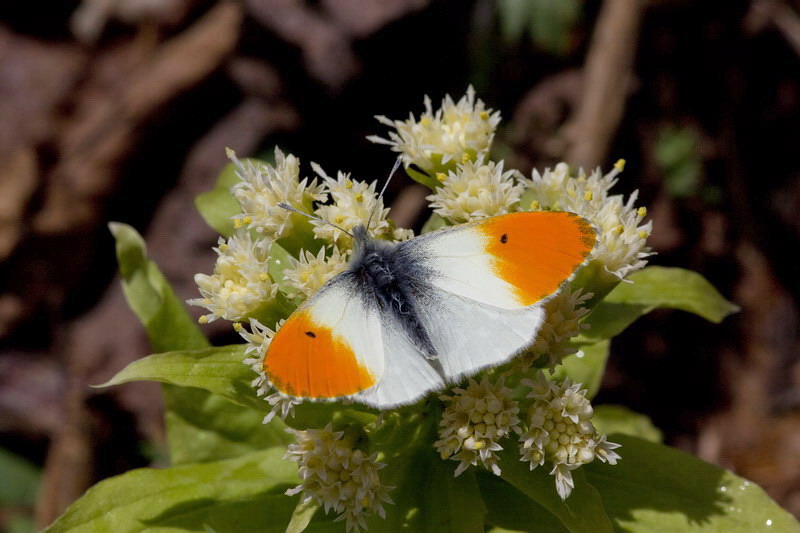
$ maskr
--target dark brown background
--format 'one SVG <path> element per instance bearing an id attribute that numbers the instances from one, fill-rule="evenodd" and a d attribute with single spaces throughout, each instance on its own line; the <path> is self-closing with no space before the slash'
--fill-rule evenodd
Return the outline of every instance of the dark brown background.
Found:
<path id="1" fill-rule="evenodd" d="M 372 117 L 376 113 L 399 119 L 421 111 L 424 93 L 438 103 L 446 92 L 459 98 L 471 82 L 487 105 L 501 110 L 504 120 L 496 141 L 497 154 L 524 172 L 560 161 L 607 168 L 620 156 L 629 162 L 615 192 L 628 194 L 637 188 L 654 222 L 652 263 L 697 269 L 743 310 L 718 326 L 680 312 L 656 312 L 635 324 L 614 342 L 609 370 L 597 401 L 620 403 L 650 415 L 670 443 L 758 482 L 781 504 L 800 516 L 800 366 L 798 362 L 798 270 L 794 257 L 800 237 L 800 159 L 800 5 L 794 1 L 575 0 L 579 15 L 570 24 L 537 12 L 538 30 L 514 38 L 503 32 L 495 2 L 487 0 L 247 0 L 242 3 L 193 0 L 154 0 L 148 8 L 120 0 L 105 9 L 99 1 L 11 0 L 0 7 L 0 446 L 43 468 L 37 507 L 0 510 L 0 529 L 12 517 L 28 515 L 44 526 L 96 480 L 157 461 L 164 440 L 156 385 L 142 382 L 102 392 L 88 388 L 149 351 L 143 333 L 122 299 L 107 221 L 129 222 L 146 235 L 150 251 L 183 299 L 197 295 L 191 275 L 212 270 L 214 235 L 194 211 L 191 198 L 212 186 L 229 145 L 241 155 L 268 153 L 276 143 L 307 162 L 316 161 L 329 171 L 348 170 L 358 179 L 383 179 L 394 159 L 385 148 L 367 143 L 365 135 L 386 132 Z M 388 194 L 400 224 L 420 224 L 424 190 L 398 178 Z M 218 340 L 234 340 L 221 323 L 207 329 Z"/>

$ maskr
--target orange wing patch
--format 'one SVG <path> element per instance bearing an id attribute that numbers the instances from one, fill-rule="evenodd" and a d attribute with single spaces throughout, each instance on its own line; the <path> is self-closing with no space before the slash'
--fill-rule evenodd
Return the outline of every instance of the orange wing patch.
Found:
<path id="1" fill-rule="evenodd" d="M 476 226 L 487 238 L 486 252 L 492 257 L 495 274 L 515 287 L 516 296 L 524 306 L 531 305 L 555 292 L 561 285 L 584 261 L 595 245 L 596 233 L 586 220 L 570 212 L 525 212 L 491 217 Z"/>
<path id="2" fill-rule="evenodd" d="M 307 310 L 300 310 L 292 315 L 278 331 L 272 340 L 264 361 L 264 371 L 271 382 L 279 391 L 292 396 L 310 398 L 333 398 L 354 394 L 376 384 L 376 378 L 363 366 L 359 363 L 352 348 L 345 339 L 334 334 L 329 327 L 313 322 Z"/>

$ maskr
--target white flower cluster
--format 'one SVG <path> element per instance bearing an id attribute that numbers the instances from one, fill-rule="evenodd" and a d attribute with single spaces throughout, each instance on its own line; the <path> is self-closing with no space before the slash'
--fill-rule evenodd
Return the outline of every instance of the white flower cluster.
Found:
<path id="1" fill-rule="evenodd" d="M 376 455 L 369 456 L 361 450 L 353 448 L 352 443 L 344 436 L 344 432 L 334 432 L 329 423 L 324 429 L 288 430 L 296 437 L 296 442 L 288 446 L 286 458 L 299 464 L 298 474 L 301 480 L 300 485 L 286 491 L 287 495 L 303 493 L 304 502 L 314 498 L 328 513 L 331 509 L 339 515 L 336 520 L 345 520 L 347 531 L 367 529 L 365 518 L 373 513 L 385 518 L 382 502 L 393 503 L 388 494 L 390 487 L 382 485 L 378 471 L 386 465 L 376 461 Z"/>
<path id="2" fill-rule="evenodd" d="M 267 273 L 268 249 L 252 239 L 248 232 L 239 232 L 226 241 L 220 237 L 218 246 L 214 248 L 218 258 L 212 275 L 196 274 L 194 279 L 203 298 L 188 300 L 190 304 L 204 307 L 211 313 L 201 316 L 201 322 L 205 323 L 221 318 L 232 321 L 242 320 L 258 310 L 263 304 L 276 295 L 279 286 L 273 284 Z"/>
<path id="3" fill-rule="evenodd" d="M 570 176 L 568 164 L 560 163 L 553 170 L 548 169 L 542 174 L 534 170 L 531 180 L 525 180 L 528 190 L 534 194 L 530 206 L 522 206 L 533 210 L 548 209 L 574 212 L 591 222 L 598 229 L 598 241 L 589 260 L 600 262 L 605 271 L 619 279 L 625 278 L 629 273 L 644 267 L 647 262 L 645 258 L 652 254 L 646 242 L 652 231 L 652 222 L 642 223 L 647 214 L 646 208 L 634 206 L 639 192 L 634 192 L 625 203 L 622 195 L 609 195 L 609 191 L 617 182 L 617 175 L 624 169 L 624 160 L 619 160 L 609 174 L 601 175 L 599 168 L 587 177 L 581 170 L 577 177 Z"/>
<path id="4" fill-rule="evenodd" d="M 337 274 L 341 273 L 346 267 L 350 253 L 349 248 L 342 253 L 338 246 L 322 247 L 316 255 L 309 251 L 301 250 L 299 258 L 289 258 L 290 266 L 285 269 L 283 273 L 285 279 L 303 300 L 307 299 Z"/>
<path id="5" fill-rule="evenodd" d="M 485 375 L 479 384 L 471 379 L 466 389 L 454 388 L 452 396 L 441 396 L 447 404 L 440 423 L 439 439 L 434 445 L 443 459 L 450 458 L 460 462 L 455 472 L 456 477 L 471 465 L 475 466 L 479 462 L 499 476 L 500 470 L 494 453 L 502 449 L 498 441 L 514 432 L 520 433 L 518 413 L 520 408 L 511 396 L 511 389 L 505 387 L 502 378 L 493 385 Z"/>
<path id="6" fill-rule="evenodd" d="M 570 344 L 570 340 L 589 326 L 580 322 L 581 318 L 588 314 L 590 310 L 582 305 L 592 297 L 592 293 L 582 293 L 582 289 L 572 290 L 566 286 L 560 293 L 545 303 L 546 318 L 539 332 L 533 345 L 517 358 L 518 368 L 525 370 L 538 361 L 545 359 L 547 367 L 552 368 L 561 363 L 564 358 L 578 351 Z"/>
<path id="7" fill-rule="evenodd" d="M 468 161 L 458 165 L 456 170 L 446 173 L 437 173 L 437 178 L 442 184 L 427 199 L 434 212 L 453 223 L 461 223 L 511 212 L 516 210 L 525 187 L 514 179 L 518 171 L 503 171 L 503 162 L 497 163 L 491 162 L 485 163 L 482 156 L 476 162 Z"/>
<path id="8" fill-rule="evenodd" d="M 526 421 L 528 428 L 520 437 L 520 449 L 523 461 L 529 461 L 531 470 L 548 462 L 553 467 L 550 473 L 555 476 L 556 489 L 562 499 L 566 499 L 574 487 L 571 471 L 583 465 L 591 462 L 596 458 L 613 465 L 621 458 L 614 450 L 621 445 L 606 441 L 605 435 L 600 435 L 591 422 L 593 411 L 590 401 L 585 397 L 586 391 L 580 384 L 571 384 L 568 377 L 563 383 L 550 382 L 540 370 L 534 380 L 522 380 L 531 390 L 527 397 L 535 400 L 528 410 Z"/>
<path id="9" fill-rule="evenodd" d="M 410 230 L 397 230 L 387 218 L 390 208 L 384 208 L 382 198 L 378 198 L 375 182 L 370 183 L 350 179 L 350 173 L 339 172 L 336 179 L 329 177 L 319 165 L 312 163 L 312 167 L 323 180 L 324 190 L 333 198 L 333 203 L 317 207 L 316 214 L 321 220 L 313 220 L 314 233 L 318 238 L 341 245 L 340 239 L 345 235 L 336 226 L 350 232 L 356 225 L 365 225 L 369 219 L 368 232 L 374 238 L 386 238 L 394 240 L 404 240 L 412 236 Z M 349 248 L 352 241 L 348 238 L 343 246 Z"/>
<path id="10" fill-rule="evenodd" d="M 299 159 L 292 155 L 284 155 L 276 146 L 275 153 L 276 166 L 250 159 L 241 162 L 230 149 L 227 154 L 236 167 L 236 174 L 241 180 L 232 187 L 232 193 L 241 207 L 241 214 L 234 219 L 235 227 L 253 229 L 265 238 L 276 239 L 287 234 L 292 228 L 292 212 L 278 206 L 279 203 L 285 203 L 301 211 L 311 212 L 312 203 L 325 201 L 327 197 L 324 187 L 315 179 L 309 182 L 308 178 L 299 179 Z"/>
<path id="11" fill-rule="evenodd" d="M 437 111 L 433 112 L 430 98 L 424 98 L 425 111 L 417 121 L 412 113 L 406 121 L 391 120 L 384 116 L 375 117 L 379 122 L 395 129 L 388 133 L 389 139 L 373 136 L 366 137 L 370 141 L 391 146 L 392 150 L 400 153 L 406 167 L 414 165 L 429 173 L 435 171 L 437 166 L 445 166 L 451 161 L 462 162 L 465 154 L 470 160 L 482 154 L 487 154 L 493 140 L 495 130 L 500 121 L 500 112 L 485 108 L 483 101 L 475 98 L 474 90 L 470 85 L 465 96 L 455 103 L 448 94 Z"/>

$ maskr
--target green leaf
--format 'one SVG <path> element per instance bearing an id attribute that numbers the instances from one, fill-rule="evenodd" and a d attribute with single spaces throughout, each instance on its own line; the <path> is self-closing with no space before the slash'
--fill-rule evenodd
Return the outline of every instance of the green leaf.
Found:
<path id="1" fill-rule="evenodd" d="M 447 533 L 483 533 L 485 517 L 487 512 L 480 493 L 473 469 L 466 470 L 459 477 L 454 477 L 456 462 L 444 462 L 431 450 L 428 456 L 428 466 L 423 493 L 424 493 L 422 514 L 428 531 Z"/>
<path id="2" fill-rule="evenodd" d="M 380 471 L 382 484 L 396 487 L 389 493 L 395 504 L 385 505 L 386 519 L 374 516 L 367 519 L 368 530 L 373 533 L 396 533 L 412 531 L 416 533 L 483 533 L 486 510 L 473 474 L 469 470 L 454 478 L 455 462 L 447 463 L 441 460 L 429 446 L 416 446 L 407 452 L 386 460 L 387 467 Z"/>
<path id="3" fill-rule="evenodd" d="M 282 459 L 283 450 L 274 448 L 233 459 L 197 465 L 188 465 L 163 469 L 142 468 L 103 481 L 88 490 L 84 496 L 71 505 L 63 515 L 44 531 L 48 533 L 68 532 L 73 533 L 108 531 L 123 533 L 144 531 L 153 532 L 188 530 L 201 531 L 206 527 L 222 532 L 284 532 L 297 500 L 286 496 L 282 492 L 297 482 L 296 465 Z"/>
<path id="4" fill-rule="evenodd" d="M 384 461 L 387 466 L 380 471 L 381 484 L 394 487 L 389 494 L 395 504 L 384 505 L 386 513 L 385 519 L 373 515 L 367 518 L 368 531 L 372 533 L 402 533 L 406 532 L 425 533 L 426 529 L 422 511 L 424 503 L 424 496 L 420 488 L 425 482 L 428 463 L 426 456 L 427 450 L 423 451 L 418 447 L 409 452 L 389 458 Z"/>
<path id="5" fill-rule="evenodd" d="M 592 327 L 582 335 L 589 343 L 594 339 L 608 339 L 618 334 L 639 317 L 657 308 L 668 308 L 684 310 L 698 315 L 714 323 L 720 323 L 726 316 L 739 310 L 738 306 L 728 301 L 701 275 L 686 269 L 651 266 L 634 273 L 628 279 L 633 283 L 620 283 L 593 310 L 585 321 Z"/>
<path id="6" fill-rule="evenodd" d="M 107 387 L 132 381 L 151 380 L 186 387 L 195 387 L 209 391 L 231 402 L 257 410 L 261 409 L 266 410 L 267 404 L 258 396 L 251 384 L 254 374 L 248 366 L 243 364 L 245 345 L 230 345 L 197 350 L 181 350 L 151 355 L 133 362 L 100 387 Z"/>
<path id="7" fill-rule="evenodd" d="M 320 508 L 320 504 L 315 499 L 310 499 L 305 502 L 299 502 L 293 511 L 289 525 L 287 526 L 286 533 L 301 533 L 306 530 L 312 519 L 316 513 Z"/>
<path id="8" fill-rule="evenodd" d="M 198 195 L 195 199 L 195 206 L 207 224 L 223 236 L 228 237 L 234 233 L 233 217 L 241 213 L 240 205 L 231 193 L 231 188 L 240 181 L 236 173 L 236 166 L 232 163 L 228 163 L 221 172 L 212 190 Z"/>
<path id="9" fill-rule="evenodd" d="M 129 305 L 144 326 L 153 349 L 160 351 L 179 349 L 196 349 L 208 346 L 207 341 L 155 264 L 147 258 L 144 240 L 132 227 L 119 223 L 110 223 L 109 227 L 116 240 L 116 251 L 123 282 L 123 290 Z M 209 417 L 199 409 L 196 394 L 165 385 L 162 389 L 168 409 L 179 409 L 181 413 L 175 416 L 168 410 L 166 414 L 166 424 L 170 456 L 173 462 L 185 457 L 184 449 L 188 446 L 199 448 L 198 443 L 206 443 L 216 449 L 219 443 L 212 443 L 208 431 L 193 432 L 191 426 L 174 427 L 173 423 L 186 417 L 201 420 L 206 431 L 214 427 L 215 419 Z M 210 454 L 204 453 L 203 457 L 210 458 Z"/>
<path id="10" fill-rule="evenodd" d="M 497 452 L 500 458 L 499 464 L 502 470 L 501 477 L 521 492 L 551 513 L 571 532 L 603 533 L 613 531 L 612 524 L 605 510 L 599 493 L 586 479 L 581 469 L 572 471 L 574 487 L 567 501 L 562 501 L 556 491 L 555 478 L 548 474 L 547 470 L 541 467 L 530 471 L 529 463 L 520 461 L 518 450 L 514 442 L 507 441 L 502 451 Z"/>
<path id="11" fill-rule="evenodd" d="M 630 410 L 625 407 L 616 405 L 601 405 L 595 407 L 592 422 L 598 431 L 603 434 L 619 433 L 640 438 L 655 443 L 661 443 L 663 438 L 661 431 L 654 425 L 648 416 Z"/>
<path id="12" fill-rule="evenodd" d="M 164 385 L 163 389 L 167 411 L 165 415 L 170 455 L 173 464 L 224 459 L 249 451 L 263 448 L 272 443 L 284 442 L 286 435 L 275 435 L 282 430 L 280 424 L 266 426 L 261 423 L 265 407 L 263 403 L 255 409 L 245 410 L 207 392 L 196 389 Z M 157 351 L 201 349 L 208 346 L 207 341 L 154 263 L 147 258 L 144 241 L 134 229 L 124 224 L 112 223 L 110 228 L 116 239 L 116 246 L 125 295 L 129 304 L 146 329 L 151 344 Z M 242 372 L 241 379 L 249 383 L 254 375 L 240 362 L 237 368 Z"/>
<path id="13" fill-rule="evenodd" d="M 0 447 L 0 495 L 0 506 L 33 506 L 36 501 L 40 477 L 40 470 L 32 463 Z"/>
<path id="14" fill-rule="evenodd" d="M 441 461 L 434 453 L 430 444 L 436 436 L 436 425 L 441 415 L 438 402 L 429 402 L 427 411 L 421 412 L 412 408 L 403 408 L 386 412 L 383 423 L 372 429 L 369 435 L 371 453 L 378 452 L 387 466 L 380 471 L 381 484 L 395 488 L 389 494 L 395 504 L 385 505 L 386 519 L 374 516 L 367 519 L 368 530 L 372 533 L 401 533 L 414 532 L 424 533 L 428 532 L 424 514 L 426 493 L 421 489 L 425 485 L 431 460 Z"/>
<path id="15" fill-rule="evenodd" d="M 116 250 L 121 274 L 123 278 L 123 289 L 129 305 L 145 327 L 149 340 L 155 351 L 164 351 L 174 349 L 195 349 L 209 346 L 207 341 L 166 280 L 154 263 L 147 258 L 144 240 L 130 225 L 112 222 L 109 227 L 116 240 Z"/>
<path id="16" fill-rule="evenodd" d="M 486 471 L 478 470 L 476 475 L 483 500 L 488 510 L 486 519 L 487 523 L 497 527 L 494 531 L 501 528 L 507 531 L 535 531 L 539 533 L 564 533 L 568 531 L 554 515 L 501 478 Z"/>
<path id="17" fill-rule="evenodd" d="M 587 479 L 601 492 L 605 504 L 618 530 L 632 533 L 683 532 L 736 532 L 749 533 L 755 531 L 800 532 L 800 524 L 788 513 L 771 500 L 761 488 L 719 467 L 672 448 L 616 433 L 609 440 L 623 444 L 618 451 L 623 459 L 615 466 L 595 462 L 585 466 Z"/>
<path id="18" fill-rule="evenodd" d="M 603 340 L 590 344 L 580 345 L 580 352 L 564 358 L 562 364 L 557 367 L 551 379 L 562 382 L 567 376 L 574 382 L 580 383 L 588 390 L 587 397 L 590 399 L 595 397 L 599 390 L 609 354 L 610 340 Z"/>
<path id="19" fill-rule="evenodd" d="M 270 248 L 268 267 L 268 272 L 271 279 L 278 284 L 280 291 L 286 294 L 291 294 L 295 291 L 283 274 L 284 270 L 290 267 L 292 255 L 276 242 L 273 242 Z M 269 327 L 274 329 L 274 324 L 264 324 Z"/>
<path id="20" fill-rule="evenodd" d="M 422 228 L 421 233 L 423 234 L 438 230 L 449 225 L 448 221 L 446 219 L 435 213 L 433 213 L 424 224 Z"/>
<path id="21" fill-rule="evenodd" d="M 173 449 L 171 458 L 172 464 L 176 465 L 194 462 L 206 462 L 235 457 L 274 446 L 285 445 L 292 441 L 292 436 L 285 431 L 285 425 L 277 418 L 266 424 L 261 423 L 264 417 L 263 407 L 259 410 L 244 408 L 220 397 L 196 388 L 172 387 L 181 393 L 166 395 L 166 418 L 170 433 L 170 439 L 181 444 Z M 193 406 L 188 410 L 187 405 Z"/>

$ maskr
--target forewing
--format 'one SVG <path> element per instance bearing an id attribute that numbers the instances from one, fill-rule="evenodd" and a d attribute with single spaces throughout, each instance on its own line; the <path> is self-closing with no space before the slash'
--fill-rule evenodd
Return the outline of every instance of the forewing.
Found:
<path id="1" fill-rule="evenodd" d="M 493 217 L 427 234 L 400 245 L 410 261 L 419 263 L 428 283 L 438 289 L 492 306 L 505 309 L 517 309 L 530 306 L 554 294 L 585 260 L 595 244 L 596 232 L 586 220 L 572 213 L 564 212 L 522 212 Z"/>
<path id="2" fill-rule="evenodd" d="M 363 294 L 356 290 L 356 286 L 346 273 L 333 279 L 301 307 L 296 310 L 280 328 L 272 340 L 264 360 L 264 372 L 276 389 L 290 396 L 317 399 L 328 399 L 352 395 L 374 386 L 384 374 L 384 356 L 380 317 L 375 306 L 366 301 Z"/>

